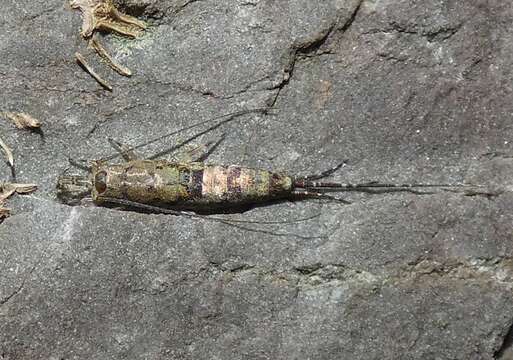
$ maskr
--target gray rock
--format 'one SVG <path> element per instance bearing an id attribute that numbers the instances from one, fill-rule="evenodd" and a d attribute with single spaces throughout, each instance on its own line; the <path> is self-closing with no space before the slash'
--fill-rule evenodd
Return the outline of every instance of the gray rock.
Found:
<path id="1" fill-rule="evenodd" d="M 134 77 L 122 78 L 96 58 L 79 35 L 81 17 L 64 1 L 25 2 L 4 0 L 0 21 L 0 110 L 25 111 L 43 122 L 43 135 L 18 130 L 6 121 L 0 121 L 0 135 L 14 150 L 18 181 L 38 183 L 38 192 L 8 200 L 14 215 L 0 224 L 0 359 L 510 359 L 513 316 L 513 213 L 512 209 L 513 149 L 511 70 L 513 63 L 513 5 L 506 1 L 327 1 L 287 0 L 190 1 L 118 0 L 121 9 L 151 24 L 141 38 L 130 40 L 107 34 L 101 40 L 117 60 L 134 71 Z M 226 140 L 209 161 L 255 166 L 298 174 L 316 173 L 347 159 L 347 165 L 333 177 L 340 182 L 372 181 L 485 184 L 493 193 L 470 196 L 447 192 L 420 195 L 411 193 L 343 194 L 351 205 L 315 201 L 275 204 L 221 217 L 250 220 L 291 220 L 289 225 L 250 224 L 238 228 L 210 220 L 141 213 L 92 206 L 70 207 L 59 203 L 55 195 L 56 177 L 69 167 L 67 158 L 97 159 L 113 152 L 106 140 L 108 136 L 135 145 L 188 125 L 242 109 L 264 108 L 267 112 L 240 116 L 195 142 L 206 142 L 226 133 Z M 80 51 L 115 90 L 107 93 L 74 62 L 74 52 Z M 141 150 L 147 156 L 193 134 L 190 130 Z M 10 169 L 1 163 L 2 180 L 9 180 Z M 320 214 L 303 223 L 292 220 Z"/>

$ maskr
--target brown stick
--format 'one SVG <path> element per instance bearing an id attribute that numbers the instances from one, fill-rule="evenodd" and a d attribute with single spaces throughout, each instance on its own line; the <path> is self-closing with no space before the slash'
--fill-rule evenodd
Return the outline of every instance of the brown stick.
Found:
<path id="1" fill-rule="evenodd" d="M 12 150 L 5 144 L 1 138 L 0 139 L 0 146 L 3 150 L 5 153 L 9 164 L 11 168 L 14 168 L 14 160 Z"/>
<path id="2" fill-rule="evenodd" d="M 108 54 L 106 50 L 101 44 L 98 40 L 95 33 L 89 42 L 90 46 L 94 49 L 101 58 L 104 59 L 111 68 L 120 74 L 124 76 L 131 77 L 132 73 L 128 68 L 118 63 Z"/>
<path id="3" fill-rule="evenodd" d="M 113 89 L 110 85 L 95 72 L 87 63 L 85 59 L 80 53 L 76 52 L 75 55 L 77 62 L 95 79 L 101 86 L 110 91 L 114 90 Z"/>

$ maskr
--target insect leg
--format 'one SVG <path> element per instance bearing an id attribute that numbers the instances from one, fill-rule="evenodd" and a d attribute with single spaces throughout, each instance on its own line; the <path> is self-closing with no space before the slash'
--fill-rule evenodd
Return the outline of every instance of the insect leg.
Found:
<path id="1" fill-rule="evenodd" d="M 247 226 L 244 224 L 269 224 L 288 223 L 286 222 L 265 222 L 249 221 L 230 219 L 226 219 L 218 217 L 206 216 L 185 211 L 168 209 L 150 205 L 129 201 L 131 200 L 112 198 L 104 198 L 108 203 L 115 204 L 127 207 L 137 208 L 141 210 L 148 211 L 154 213 L 169 214 L 171 215 L 182 216 L 193 219 L 204 219 L 204 220 L 217 222 L 236 228 L 243 230 L 277 236 L 291 236 L 306 240 L 310 240 L 316 238 L 322 238 L 322 236 L 305 236 L 293 233 L 269 231 L 269 230 Z M 318 214 L 304 219 L 300 219 L 300 221 L 306 221 L 318 217 Z"/>
<path id="2" fill-rule="evenodd" d="M 208 157 L 219 145 L 224 139 L 225 134 L 223 134 L 221 138 L 215 142 L 211 141 L 205 144 L 201 144 L 197 146 L 191 148 L 187 147 L 188 148 L 179 153 L 174 157 L 177 161 L 186 163 L 195 162 L 204 162 Z"/>
<path id="3" fill-rule="evenodd" d="M 344 161 L 329 169 L 317 174 L 308 175 L 306 176 L 298 178 L 306 181 L 309 181 L 321 179 L 327 177 L 331 175 L 342 167 L 346 164 L 346 163 L 345 159 Z"/>
<path id="4" fill-rule="evenodd" d="M 91 166 L 87 165 L 89 163 L 85 160 L 81 160 L 83 159 L 76 160 L 70 157 L 69 156 L 68 161 L 72 166 L 85 171 L 89 172 L 92 170 Z"/>
<path id="5" fill-rule="evenodd" d="M 202 154 L 196 158 L 193 159 L 193 162 L 203 162 L 207 160 L 208 156 L 210 156 L 224 140 L 226 135 L 224 132 L 222 135 L 216 142 L 212 142 L 212 141 L 208 143 L 203 146 L 203 150 L 204 150 Z"/>
<path id="6" fill-rule="evenodd" d="M 214 124 L 205 130 L 198 133 L 189 139 L 178 144 L 160 153 L 154 155 L 149 159 L 154 159 L 158 157 L 172 152 L 182 147 L 197 138 L 230 122 L 235 121 L 241 116 L 255 113 L 266 114 L 270 114 L 267 108 L 256 108 L 254 109 L 248 109 L 226 114 L 192 124 L 177 130 L 165 134 L 152 139 L 144 143 L 131 147 L 133 149 L 138 149 L 153 144 L 166 138 L 197 127 L 212 123 Z M 119 156 L 120 156 L 118 152 L 117 154 L 106 156 L 99 160 L 106 161 L 111 160 Z"/>
<path id="7" fill-rule="evenodd" d="M 136 160 L 140 158 L 131 147 L 130 147 L 111 138 L 108 138 L 109 144 L 117 151 L 118 151 L 125 161 L 131 161 Z"/>
<path id="8" fill-rule="evenodd" d="M 153 160 L 155 159 L 171 153 L 178 149 L 179 149 L 186 145 L 190 143 L 194 140 L 207 133 L 219 127 L 217 124 L 205 130 L 199 132 L 195 134 L 189 138 L 176 144 L 169 148 L 161 151 L 149 157 L 148 158 L 148 159 Z"/>

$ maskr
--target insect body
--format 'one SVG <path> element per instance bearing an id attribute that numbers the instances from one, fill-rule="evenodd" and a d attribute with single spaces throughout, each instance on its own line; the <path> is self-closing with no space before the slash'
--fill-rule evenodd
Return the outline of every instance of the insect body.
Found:
<path id="1" fill-rule="evenodd" d="M 231 165 L 210 165 L 199 162 L 181 163 L 162 160 L 141 160 L 137 159 L 118 164 L 109 164 L 103 160 L 93 161 L 89 177 L 61 175 L 57 186 L 59 197 L 65 202 L 71 204 L 77 203 L 80 198 L 89 197 L 98 205 L 111 203 L 144 208 L 186 210 L 205 212 L 221 209 L 234 208 L 271 202 L 275 200 L 294 200 L 308 198 L 323 198 L 342 201 L 331 197 L 322 192 L 332 190 L 377 192 L 381 190 L 410 191 L 418 187 L 440 187 L 445 185 L 405 184 L 401 185 L 372 183 L 360 184 L 348 184 L 312 181 L 319 178 L 327 176 L 339 168 L 342 164 L 321 174 L 302 177 L 295 177 L 265 170 Z"/>
<path id="2" fill-rule="evenodd" d="M 101 160 L 92 162 L 91 172 L 88 177 L 63 175 L 59 178 L 57 187 L 59 196 L 63 201 L 72 204 L 81 198 L 90 196 L 96 204 L 115 203 L 124 203 L 132 206 L 140 204 L 184 210 L 207 211 L 219 208 L 235 207 L 270 202 L 274 200 L 328 196 L 320 193 L 309 191 L 323 187 L 345 186 L 342 184 L 321 183 L 310 181 L 314 176 L 297 178 L 281 173 L 276 173 L 265 170 L 231 165 L 210 165 L 199 162 L 183 163 L 171 162 L 163 160 L 133 160 L 120 164 L 109 164 Z M 328 175 L 325 173 L 314 177 Z M 333 172 L 335 168 L 328 171 Z"/>
<path id="3" fill-rule="evenodd" d="M 320 174 L 298 177 L 276 172 L 233 165 L 209 165 L 200 161 L 182 162 L 172 162 L 164 160 L 142 160 L 133 153 L 133 149 L 111 140 L 111 143 L 127 161 L 119 164 L 110 164 L 106 159 L 92 161 L 88 176 L 71 176 L 63 175 L 59 178 L 57 186 L 59 198 L 69 204 L 78 204 L 82 198 L 89 197 L 98 205 L 116 204 L 153 211 L 177 214 L 184 210 L 191 210 L 197 212 L 213 212 L 226 209 L 257 205 L 278 200 L 295 200 L 309 198 L 328 199 L 347 202 L 327 195 L 327 191 L 346 191 L 379 192 L 402 191 L 418 192 L 418 188 L 461 188 L 467 185 L 421 184 L 384 184 L 378 183 L 348 184 L 317 181 L 328 176 L 341 167 L 343 163 Z M 198 159 L 204 159 L 219 143 L 218 141 L 209 151 Z"/>
<path id="4" fill-rule="evenodd" d="M 134 160 L 119 164 L 112 165 L 99 161 L 93 163 L 91 174 L 89 181 L 91 185 L 91 197 L 95 203 L 101 204 L 113 199 L 125 200 L 136 203 L 178 208 L 185 210 L 207 210 L 213 207 L 230 205 L 237 206 L 276 199 L 285 198 L 293 192 L 293 182 L 291 177 L 266 171 L 236 166 L 227 166 L 207 165 L 198 162 L 186 163 L 176 163 L 163 160 Z M 62 177 L 59 181 L 59 187 L 61 191 L 65 191 L 67 179 Z"/>

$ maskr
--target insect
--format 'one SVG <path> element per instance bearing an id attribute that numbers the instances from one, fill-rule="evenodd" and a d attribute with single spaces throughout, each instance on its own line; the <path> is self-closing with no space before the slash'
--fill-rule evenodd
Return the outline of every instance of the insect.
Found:
<path id="1" fill-rule="evenodd" d="M 405 191 L 416 192 L 423 188 L 459 188 L 468 186 L 460 184 L 392 184 L 376 183 L 348 184 L 322 181 L 341 167 L 343 163 L 321 173 L 307 176 L 294 176 L 282 173 L 233 165 L 220 165 L 208 164 L 203 162 L 222 140 L 206 147 L 205 151 L 190 162 L 174 162 L 155 158 L 179 147 L 239 116 L 253 111 L 244 111 L 230 115 L 216 124 L 175 146 L 148 159 L 141 159 L 134 153 L 135 149 L 190 128 L 207 123 L 202 122 L 160 137 L 149 142 L 132 148 L 112 140 L 111 144 L 120 154 L 97 160 L 93 160 L 88 168 L 89 176 L 73 175 L 63 175 L 59 177 L 57 185 L 58 195 L 63 202 L 70 204 L 78 204 L 82 198 L 90 197 L 96 205 L 114 205 L 146 211 L 165 213 L 177 215 L 198 216 L 190 213 L 191 210 L 196 214 L 222 212 L 227 209 L 237 209 L 282 200 L 324 199 L 348 203 L 344 200 L 332 197 L 326 192 L 337 191 L 360 191 L 364 192 Z M 121 163 L 110 163 L 109 160 L 121 155 L 125 161 Z"/>

